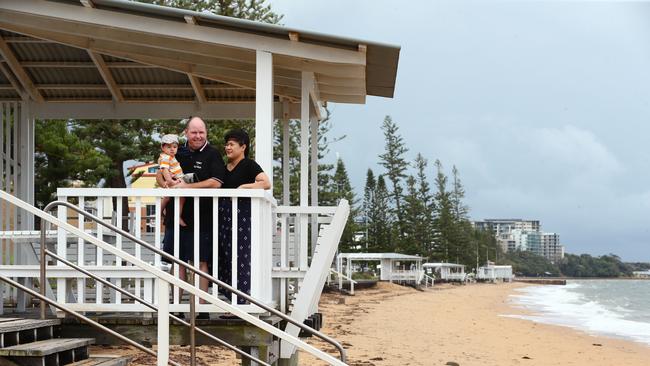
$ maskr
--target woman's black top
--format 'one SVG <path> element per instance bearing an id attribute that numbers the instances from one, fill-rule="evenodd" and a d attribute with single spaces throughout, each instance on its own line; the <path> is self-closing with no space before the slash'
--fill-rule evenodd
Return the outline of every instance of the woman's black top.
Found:
<path id="1" fill-rule="evenodd" d="M 245 184 L 254 183 L 258 174 L 263 172 L 262 168 L 253 160 L 248 158 L 244 158 L 236 165 L 232 171 L 226 170 L 225 181 L 221 188 L 238 188 L 240 185 Z"/>

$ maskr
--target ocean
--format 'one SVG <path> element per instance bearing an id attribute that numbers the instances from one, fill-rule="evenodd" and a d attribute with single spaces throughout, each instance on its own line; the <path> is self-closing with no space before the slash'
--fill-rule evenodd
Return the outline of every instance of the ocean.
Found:
<path id="1" fill-rule="evenodd" d="M 516 294 L 511 295 L 511 300 L 514 305 L 529 310 L 532 315 L 504 315 L 538 322 L 571 327 L 595 335 L 602 335 L 631 340 L 650 345 L 650 280 L 569 280 L 565 286 L 551 285 L 533 286 L 517 289 Z"/>

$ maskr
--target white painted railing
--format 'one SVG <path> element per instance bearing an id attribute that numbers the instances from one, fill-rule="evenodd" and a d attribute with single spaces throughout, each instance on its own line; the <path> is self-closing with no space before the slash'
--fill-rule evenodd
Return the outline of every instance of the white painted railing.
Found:
<path id="1" fill-rule="evenodd" d="M 277 216 L 277 224 L 273 250 L 273 268 L 277 282 L 274 286 L 277 290 L 280 303 L 280 310 L 287 313 L 291 307 L 290 299 L 294 296 L 294 292 L 300 285 L 309 267 L 315 245 L 309 246 L 309 232 L 316 232 L 318 236 L 312 236 L 311 242 L 315 243 L 323 229 L 328 225 L 337 208 L 333 206 L 278 206 L 276 210 Z"/>
<path id="2" fill-rule="evenodd" d="M 333 275 L 337 277 L 338 281 L 338 286 L 341 291 L 343 288 L 343 281 L 344 279 L 349 281 L 350 283 L 350 294 L 354 296 L 354 287 L 357 282 L 350 277 L 346 275 L 331 268 L 327 279 L 328 286 L 330 282 L 330 277 Z"/>
<path id="3" fill-rule="evenodd" d="M 163 247 L 164 232 L 161 202 L 163 197 L 172 197 L 175 211 L 179 213 L 180 197 L 194 201 L 193 216 L 193 263 L 199 263 L 200 215 L 201 204 L 206 204 L 205 200 L 211 200 L 213 215 L 211 223 L 212 241 L 212 269 L 215 274 L 219 272 L 219 228 L 223 219 L 230 219 L 231 239 L 231 283 L 236 286 L 239 273 L 237 263 L 238 254 L 237 235 L 239 229 L 237 217 L 237 208 L 242 199 L 249 199 L 251 208 L 250 227 L 250 295 L 270 305 L 274 304 L 271 280 L 272 268 L 272 250 L 269 244 L 273 235 L 273 212 L 276 207 L 275 201 L 269 193 L 262 190 L 228 189 L 120 189 L 60 188 L 57 192 L 59 200 L 70 202 L 85 210 L 97 211 L 97 215 L 117 224 L 122 217 L 130 216 L 129 232 L 137 238 L 142 238 L 159 248 Z M 68 242 L 65 232 L 60 230 L 57 242 L 57 254 L 82 266 L 93 270 L 113 274 L 108 276 L 115 283 L 147 301 L 153 301 L 154 277 L 145 271 L 138 272 L 124 268 L 124 264 L 113 255 L 107 254 L 100 248 L 95 249 L 81 238 L 75 242 Z M 57 277 L 57 297 L 76 311 L 98 311 L 149 312 L 145 306 L 135 303 L 123 303 L 120 293 L 106 293 L 100 284 L 95 285 L 95 294 L 88 294 L 85 276 L 71 271 L 64 275 L 66 266 L 62 265 L 60 271 L 52 270 L 52 277 Z M 140 260 L 161 268 L 161 257 L 124 240 L 121 236 L 114 236 L 99 225 L 93 228 L 96 239 L 110 241 L 117 249 L 124 250 Z M 172 289 L 172 301 L 168 308 L 173 312 L 189 312 L 189 304 L 183 303 L 178 286 Z M 66 208 L 60 206 L 57 217 L 62 221 L 67 220 L 80 229 L 88 227 L 81 215 L 68 216 Z M 178 258 L 180 251 L 180 223 L 177 214 L 173 220 L 173 255 Z M 222 312 L 219 307 L 209 304 L 199 304 L 197 299 L 197 312 Z M 232 205 L 231 214 L 228 218 L 220 216 L 218 208 L 228 203 Z M 263 312 L 256 305 L 237 305 L 242 310 L 252 313 Z M 130 201 L 129 212 L 123 212 L 123 200 Z M 218 296 L 218 287 L 212 286 L 212 294 Z M 236 306 L 236 299 L 234 294 L 228 301 Z M 173 274 L 178 277 L 179 269 L 175 264 Z M 108 302 L 103 300 L 110 295 Z M 198 275 L 195 280 L 198 287 Z M 72 292 L 77 296 L 68 296 Z M 114 200 L 118 203 L 113 207 Z"/>
<path id="4" fill-rule="evenodd" d="M 435 283 L 435 278 L 430 276 L 423 272 L 422 274 L 422 278 L 424 281 L 425 287 L 429 287 L 429 286 L 433 287 Z"/>
<path id="5" fill-rule="evenodd" d="M 157 366 L 167 365 L 169 358 L 169 312 L 173 311 L 169 303 L 169 286 L 178 287 L 222 310 L 233 314 L 249 323 L 258 327 L 277 337 L 291 345 L 299 348 L 332 365 L 345 366 L 344 362 L 304 342 L 298 338 L 271 325 L 250 314 L 240 307 L 220 299 L 215 295 L 201 290 L 191 284 L 187 283 L 147 262 L 113 245 L 107 243 L 96 236 L 91 235 L 61 219 L 44 212 L 5 192 L 0 189 L 0 201 L 5 201 L 57 226 L 60 232 L 68 232 L 113 256 L 119 261 L 123 261 L 129 266 L 131 265 L 147 273 L 147 278 L 152 278 L 155 284 L 153 290 L 155 294 L 153 302 L 158 305 L 157 322 L 158 328 L 157 347 Z M 60 297 L 56 302 L 63 303 Z M 62 215 L 65 217 L 65 210 Z"/>
<path id="6" fill-rule="evenodd" d="M 420 278 L 421 274 L 422 271 L 416 270 L 397 270 L 393 269 L 391 273 L 391 281 L 413 281 L 418 282 Z"/>

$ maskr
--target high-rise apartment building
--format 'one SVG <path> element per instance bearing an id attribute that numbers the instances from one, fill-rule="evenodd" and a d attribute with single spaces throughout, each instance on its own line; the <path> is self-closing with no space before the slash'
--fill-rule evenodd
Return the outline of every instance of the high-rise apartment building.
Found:
<path id="1" fill-rule="evenodd" d="M 473 222 L 474 227 L 481 230 L 491 230 L 494 234 L 503 251 L 508 252 L 519 250 L 530 251 L 538 255 L 543 256 L 550 261 L 555 263 L 564 257 L 564 248 L 560 243 L 559 233 L 545 233 L 541 231 L 541 225 L 539 220 L 507 219 L 485 219 L 487 220 Z"/>

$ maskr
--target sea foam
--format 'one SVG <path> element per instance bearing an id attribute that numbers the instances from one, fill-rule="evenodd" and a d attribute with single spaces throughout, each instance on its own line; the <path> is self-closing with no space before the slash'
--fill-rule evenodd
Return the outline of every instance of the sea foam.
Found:
<path id="1" fill-rule="evenodd" d="M 581 330 L 593 335 L 604 335 L 628 339 L 650 345 L 650 312 L 645 301 L 644 295 L 650 293 L 650 281 L 640 281 L 640 283 L 631 283 L 639 281 L 597 281 L 578 281 L 570 282 L 565 286 L 534 286 L 518 289 L 517 294 L 511 295 L 513 303 L 530 311 L 533 315 L 504 315 L 506 316 L 532 320 L 536 322 L 566 326 Z M 641 288 L 645 292 L 638 292 Z"/>

